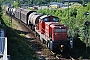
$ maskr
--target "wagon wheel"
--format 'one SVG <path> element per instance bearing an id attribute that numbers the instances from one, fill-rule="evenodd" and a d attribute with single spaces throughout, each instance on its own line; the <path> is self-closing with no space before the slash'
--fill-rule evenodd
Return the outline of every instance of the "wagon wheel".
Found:
<path id="1" fill-rule="evenodd" d="M 49 41 L 46 42 L 46 47 L 49 48 Z"/>
<path id="2" fill-rule="evenodd" d="M 37 37 L 37 32 L 35 32 L 35 37 Z"/>
<path id="3" fill-rule="evenodd" d="M 51 43 L 47 42 L 47 46 L 50 50 L 50 44 Z"/>

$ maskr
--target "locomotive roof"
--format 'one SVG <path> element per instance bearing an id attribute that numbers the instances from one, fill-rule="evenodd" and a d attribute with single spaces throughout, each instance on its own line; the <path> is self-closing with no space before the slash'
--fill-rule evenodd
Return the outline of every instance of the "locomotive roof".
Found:
<path id="1" fill-rule="evenodd" d="M 43 19 L 50 16 L 58 18 L 58 17 L 50 15 L 44 15 L 39 18 L 42 19 Z"/>
<path id="2" fill-rule="evenodd" d="M 51 15 L 44 15 L 39 18 L 41 19 L 45 18 Z"/>
<path id="3" fill-rule="evenodd" d="M 62 24 L 51 24 L 50 27 L 55 28 L 68 28 L 64 25 Z"/>
<path id="4" fill-rule="evenodd" d="M 44 23 L 50 25 L 50 27 L 55 28 L 61 28 L 59 27 L 63 28 L 67 28 L 65 25 L 61 24 L 58 22 L 46 22 Z"/>
<path id="5" fill-rule="evenodd" d="M 45 24 L 51 25 L 52 24 L 61 24 L 58 22 L 45 22 Z"/>

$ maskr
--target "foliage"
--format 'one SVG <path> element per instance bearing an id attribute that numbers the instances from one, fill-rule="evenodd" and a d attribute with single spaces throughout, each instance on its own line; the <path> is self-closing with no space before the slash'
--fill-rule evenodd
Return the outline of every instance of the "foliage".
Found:
<path id="1" fill-rule="evenodd" d="M 13 4 L 15 2 L 17 2 L 21 4 L 29 4 L 27 3 L 37 5 L 45 4 L 49 4 L 51 2 L 62 2 L 62 0 L 4 0 L 2 1 L 6 4 L 10 3 Z"/>
<path id="2" fill-rule="evenodd" d="M 3 16 L 3 20 L 5 24 L 6 34 L 6 35 L 8 39 L 8 44 L 7 42 L 8 46 L 7 44 L 8 48 L 8 55 L 10 55 L 11 60 L 37 60 L 37 57 L 35 55 L 33 50 L 32 49 L 32 48 L 29 43 L 26 39 L 22 34 L 17 33 L 18 31 L 13 29 L 8 26 L 10 26 L 9 23 L 9 17 L 8 17 L 4 15 Z M 12 35 L 12 33 L 13 33 L 13 34 Z"/>
<path id="3" fill-rule="evenodd" d="M 82 0 L 83 3 L 88 2 L 88 0 Z"/>
<path id="4" fill-rule="evenodd" d="M 14 2 L 13 5 L 15 8 L 19 6 L 19 3 L 18 2 Z"/>
<path id="5" fill-rule="evenodd" d="M 2 19 L 2 13 L 1 2 L 0 3 L 0 23 L 3 24 Z M 1 28 L 2 28 L 1 24 L 0 27 Z"/>

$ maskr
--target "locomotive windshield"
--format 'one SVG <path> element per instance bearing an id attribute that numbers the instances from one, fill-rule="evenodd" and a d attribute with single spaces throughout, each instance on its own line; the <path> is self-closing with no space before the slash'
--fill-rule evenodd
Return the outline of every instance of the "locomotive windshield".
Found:
<path id="1" fill-rule="evenodd" d="M 59 20 L 58 18 L 53 17 L 53 21 L 56 22 L 60 21 Z"/>
<path id="2" fill-rule="evenodd" d="M 66 29 L 54 29 L 54 32 L 58 33 L 61 32 L 66 32 Z"/>
<path id="3" fill-rule="evenodd" d="M 49 22 L 50 19 L 48 18 L 44 18 L 44 22 Z"/>

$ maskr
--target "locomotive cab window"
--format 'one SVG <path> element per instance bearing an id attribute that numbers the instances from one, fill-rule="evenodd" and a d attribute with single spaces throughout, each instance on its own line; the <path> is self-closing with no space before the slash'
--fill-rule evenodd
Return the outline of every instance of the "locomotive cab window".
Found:
<path id="1" fill-rule="evenodd" d="M 63 33 L 66 32 L 66 29 L 54 29 L 54 32 L 58 33 L 61 32 Z"/>
<path id="2" fill-rule="evenodd" d="M 44 22 L 49 22 L 50 19 L 48 18 L 44 18 Z"/>
<path id="3" fill-rule="evenodd" d="M 59 20 L 59 19 L 54 17 L 53 20 L 54 22 L 58 22 Z"/>

